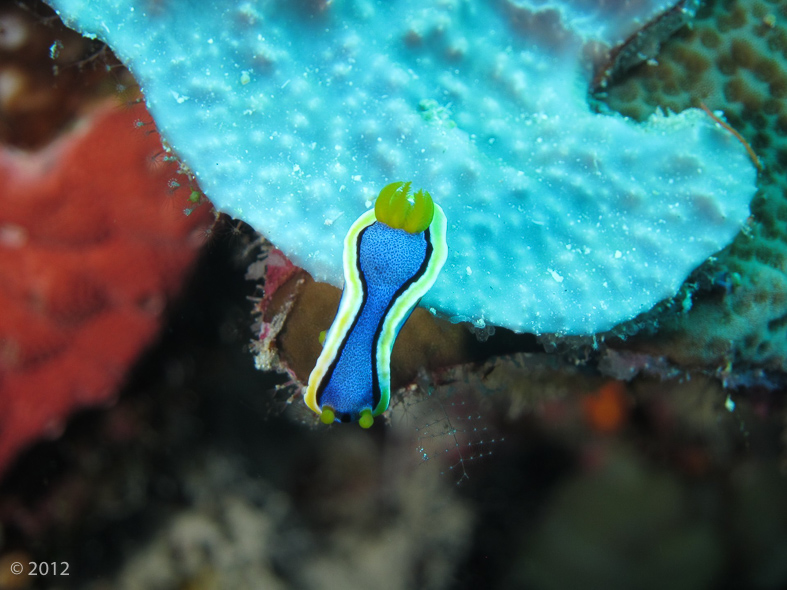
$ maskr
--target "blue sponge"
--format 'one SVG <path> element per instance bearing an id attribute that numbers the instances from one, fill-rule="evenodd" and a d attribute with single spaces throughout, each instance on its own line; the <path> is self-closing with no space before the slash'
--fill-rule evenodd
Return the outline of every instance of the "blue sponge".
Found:
<path id="1" fill-rule="evenodd" d="M 439 279 L 422 304 L 451 318 L 536 333 L 585 334 L 606 330 L 673 295 L 691 270 L 732 240 L 748 216 L 757 173 L 740 143 L 699 109 L 668 116 L 658 113 L 644 124 L 590 111 L 585 98 L 595 59 L 673 3 L 653 0 L 600 9 L 599 3 L 582 0 L 512 0 L 493 2 L 450 0 L 387 1 L 349 0 L 300 2 L 77 0 L 50 0 L 69 25 L 106 41 L 138 78 L 161 133 L 193 171 L 215 207 L 251 224 L 318 280 L 342 284 L 341 242 L 353 221 L 369 206 L 380 187 L 404 177 L 430 192 L 448 218 L 449 258 Z"/>

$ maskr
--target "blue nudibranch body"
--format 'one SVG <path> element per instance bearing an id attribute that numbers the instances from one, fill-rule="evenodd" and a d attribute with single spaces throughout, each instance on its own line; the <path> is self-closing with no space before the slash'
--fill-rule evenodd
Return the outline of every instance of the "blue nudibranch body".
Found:
<path id="1" fill-rule="evenodd" d="M 339 309 L 325 340 L 322 352 L 309 379 L 305 402 L 325 423 L 358 421 L 364 429 L 372 425 L 373 418 L 386 410 L 390 400 L 390 360 L 394 342 L 402 326 L 421 298 L 433 285 L 447 257 L 446 231 L 447 223 L 444 213 L 427 192 L 419 191 L 408 200 L 410 183 L 397 182 L 388 185 L 380 192 L 374 209 L 366 212 L 352 225 L 345 239 L 343 256 L 345 285 Z"/>

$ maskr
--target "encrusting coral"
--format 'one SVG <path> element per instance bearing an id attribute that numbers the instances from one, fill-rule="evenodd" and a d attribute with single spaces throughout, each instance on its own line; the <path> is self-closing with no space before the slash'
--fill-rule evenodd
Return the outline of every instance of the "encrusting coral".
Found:
<path id="1" fill-rule="evenodd" d="M 449 225 L 449 260 L 423 304 L 454 320 L 505 326 L 522 332 L 584 334 L 606 330 L 673 295 L 694 267 L 730 242 L 748 217 L 756 173 L 743 146 L 700 109 L 668 117 L 656 115 L 640 126 L 617 115 L 600 115 L 589 108 L 585 97 L 596 67 L 613 48 L 666 12 L 682 23 L 697 3 L 659 0 L 597 4 L 580 0 L 473 2 L 452 0 L 373 3 L 365 0 L 311 3 L 241 2 L 209 3 L 196 12 L 190 2 L 140 3 L 133 0 L 50 0 L 68 25 L 106 41 L 136 76 L 164 136 L 199 178 L 201 187 L 219 210 L 244 220 L 318 280 L 341 284 L 341 243 L 352 221 L 371 205 L 378 188 L 405 177 L 429 191 L 445 210 Z M 653 34 L 669 32 L 653 26 Z"/>
<path id="2" fill-rule="evenodd" d="M 695 285 L 677 308 L 658 317 L 659 334 L 638 345 L 656 353 L 667 354 L 674 360 L 686 364 L 723 367 L 752 365 L 781 370 L 787 369 L 787 101 L 787 4 L 778 0 L 719 0 L 707 3 L 693 23 L 665 45 L 657 61 L 643 65 L 607 89 L 606 104 L 625 115 L 644 121 L 657 107 L 677 111 L 703 105 L 723 112 L 728 124 L 742 135 L 761 161 L 760 189 L 751 205 L 752 216 L 744 230 L 732 244 L 701 269 L 692 279 Z"/>

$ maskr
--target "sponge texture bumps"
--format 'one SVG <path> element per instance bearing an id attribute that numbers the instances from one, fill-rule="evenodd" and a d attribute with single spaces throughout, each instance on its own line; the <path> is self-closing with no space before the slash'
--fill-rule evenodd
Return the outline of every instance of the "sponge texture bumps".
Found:
<path id="1" fill-rule="evenodd" d="M 594 2 L 587 0 L 503 0 L 496 2 L 428 0 L 313 2 L 219 2 L 196 4 L 181 0 L 151 3 L 135 0 L 50 0 L 71 26 L 106 40 L 140 82 L 161 131 L 199 179 L 200 186 L 218 209 L 245 220 L 318 280 L 341 284 L 341 244 L 350 226 L 371 204 L 381 187 L 404 178 L 429 191 L 447 216 L 449 257 L 440 276 L 422 302 L 456 321 L 468 320 L 536 333 L 592 334 L 631 318 L 674 293 L 697 265 L 731 241 L 749 214 L 756 173 L 742 146 L 700 110 L 652 118 L 642 126 L 616 115 L 598 115 L 587 106 L 587 91 L 595 58 L 677 3 L 670 0 Z"/>

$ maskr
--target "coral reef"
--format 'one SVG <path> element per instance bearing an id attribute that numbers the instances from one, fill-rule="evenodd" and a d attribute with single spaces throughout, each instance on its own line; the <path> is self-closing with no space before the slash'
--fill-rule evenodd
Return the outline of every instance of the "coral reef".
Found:
<path id="1" fill-rule="evenodd" d="M 581 1 L 429 2 L 306 2 L 296 4 L 211 3 L 195 13 L 188 2 L 157 3 L 153 8 L 133 0 L 51 0 L 68 25 L 107 41 L 144 87 L 146 98 L 163 134 L 197 175 L 202 188 L 220 210 L 246 221 L 320 281 L 341 282 L 341 242 L 353 220 L 365 210 L 378 187 L 403 177 L 429 189 L 444 208 L 450 225 L 450 257 L 440 278 L 422 303 L 455 320 L 504 326 L 527 332 L 591 333 L 607 329 L 673 295 L 691 270 L 731 241 L 748 216 L 756 172 L 741 144 L 699 109 L 668 117 L 656 115 L 640 126 L 617 115 L 600 115 L 589 110 L 585 96 L 595 68 L 617 46 L 667 10 L 681 21 L 697 3 L 657 1 L 598 3 Z M 664 35 L 673 25 L 647 28 L 650 33 Z"/>
<path id="2" fill-rule="evenodd" d="M 6 438 L 50 411 L 54 427 L 83 402 L 101 404 L 68 420 L 63 435 L 22 451 L 0 485 L 0 587 L 62 589 L 358 588 L 463 588 L 651 587 L 778 588 L 787 587 L 787 409 L 782 393 L 760 388 L 733 391 L 724 385 L 745 383 L 745 374 L 724 369 L 722 380 L 679 369 L 665 356 L 635 349 L 632 337 L 617 348 L 542 349 L 533 335 L 513 336 L 500 329 L 481 346 L 463 324 L 450 324 L 419 308 L 403 331 L 392 362 L 394 394 L 386 426 L 377 421 L 371 428 L 308 428 L 293 418 L 309 412 L 301 403 L 287 406 L 271 389 L 305 380 L 320 350 L 318 332 L 327 328 L 339 302 L 338 289 L 315 281 L 270 245 L 234 226 L 211 225 L 207 207 L 192 208 L 199 190 L 167 191 L 176 170 L 158 158 L 159 141 L 142 107 L 85 106 L 89 112 L 56 142 L 35 153 L 0 151 L 0 407 L 0 450 L 10 453 Z M 563 7 L 592 12 L 575 24 L 588 35 L 610 20 L 595 8 L 610 5 L 625 24 L 647 3 L 622 1 L 504 0 L 463 4 L 505 7 L 509 15 L 539 15 L 536 22 L 552 32 Z M 337 10 L 355 10 L 351 24 L 392 3 L 308 1 L 246 3 L 246 13 L 272 10 L 262 42 L 275 44 L 280 16 L 312 14 L 309 32 L 318 38 Z M 696 309 L 735 294 L 746 277 L 704 268 L 666 308 L 669 313 Z M 285 379 L 253 368 L 247 348 L 250 285 L 243 277 L 261 242 L 264 250 L 247 277 L 266 282 L 256 302 L 259 365 L 289 370 Z M 428 98 L 419 114 L 432 125 L 462 129 L 461 106 Z M 418 26 L 416 10 L 407 25 L 423 33 L 411 49 L 423 58 L 457 32 L 449 25 L 431 34 Z M 69 562 L 70 576 L 14 576 L 11 563 Z M 164 315 L 198 246 L 208 235 L 212 239 L 184 296 Z M 749 173 L 753 168 L 743 146 L 726 130 L 696 111 L 694 115 L 736 148 Z M 17 119 L 0 120 L 0 136 L 20 144 L 25 135 Z M 44 143 L 71 119 L 56 113 L 34 144 Z M 143 346 L 147 353 L 119 397 L 116 388 Z M 746 135 L 766 164 L 763 181 L 778 167 L 750 133 Z M 638 33 L 619 29 L 609 37 L 639 48 Z M 605 47 L 589 59 L 614 79 Z M 251 87 L 263 70 L 239 72 L 242 87 Z M 146 11 L 167 10 L 173 2 L 145 2 Z M 765 226 L 756 208 L 750 229 Z M 0 52 L 6 30 L 0 9 Z M 734 13 L 734 3 L 709 7 Z M 501 351 L 501 338 L 517 347 Z M 313 99 L 331 94 L 320 86 Z M 17 386 L 28 376 L 30 390 Z"/>
<path id="3" fill-rule="evenodd" d="M 697 498 L 692 498 L 673 475 L 648 469 L 627 451 L 613 448 L 601 468 L 578 474 L 572 481 L 566 481 L 547 507 L 544 521 L 526 547 L 514 575 L 517 587 L 530 587 L 542 590 L 566 588 L 581 584 L 594 588 L 661 588 L 664 580 L 671 580 L 672 587 L 688 590 L 711 586 L 721 564 L 722 547 L 712 523 L 702 517 Z M 626 556 L 615 569 L 607 567 L 606 561 L 611 555 Z M 613 505 L 617 508 L 599 515 L 599 507 Z M 649 572 L 651 583 L 643 578 L 643 572 Z"/>
<path id="4" fill-rule="evenodd" d="M 200 231 L 213 220 L 207 206 L 187 217 L 176 203 L 171 184 L 177 176 L 177 164 L 161 162 L 162 143 L 152 127 L 140 129 L 136 122 L 147 117 L 141 104 L 126 109 L 112 99 L 95 108 L 75 124 L 74 128 L 41 150 L 30 153 L 0 148 L 0 308 L 0 408 L 0 471 L 4 470 L 20 448 L 37 438 L 58 436 L 69 414 L 86 406 L 111 402 L 135 360 L 156 337 L 167 303 L 179 290 L 201 246 Z"/>
<path id="5" fill-rule="evenodd" d="M 162 590 L 187 584 L 191 587 L 249 589 L 381 587 L 373 581 L 382 577 L 390 590 L 419 587 L 437 590 L 450 587 L 450 573 L 457 559 L 466 549 L 466 539 L 472 522 L 470 513 L 449 486 L 427 470 L 412 470 L 397 477 L 384 499 L 379 497 L 380 484 L 370 440 L 366 445 L 338 437 L 326 445 L 333 453 L 325 456 L 324 470 L 334 470 L 331 477 L 320 477 L 320 484 L 298 497 L 287 496 L 269 486 L 260 486 L 232 457 L 212 455 L 183 475 L 185 491 L 190 505 L 176 514 L 144 548 L 129 557 L 124 567 L 110 583 L 112 588 Z M 381 520 L 376 513 L 383 502 L 389 514 Z M 93 584 L 89 588 L 104 588 L 104 584 Z"/>
<path id="6" fill-rule="evenodd" d="M 685 300 L 657 318 L 659 333 L 636 345 L 646 351 L 668 355 L 674 361 L 690 365 L 745 368 L 751 365 L 780 370 L 787 369 L 787 151 L 787 107 L 787 5 L 777 0 L 719 0 L 706 3 L 691 27 L 666 43 L 658 60 L 641 66 L 607 88 L 606 104 L 627 116 L 645 121 L 656 108 L 678 111 L 704 103 L 708 108 L 723 112 L 727 122 L 749 142 L 764 166 L 759 191 L 751 204 L 752 216 L 744 232 L 693 277 Z"/>

